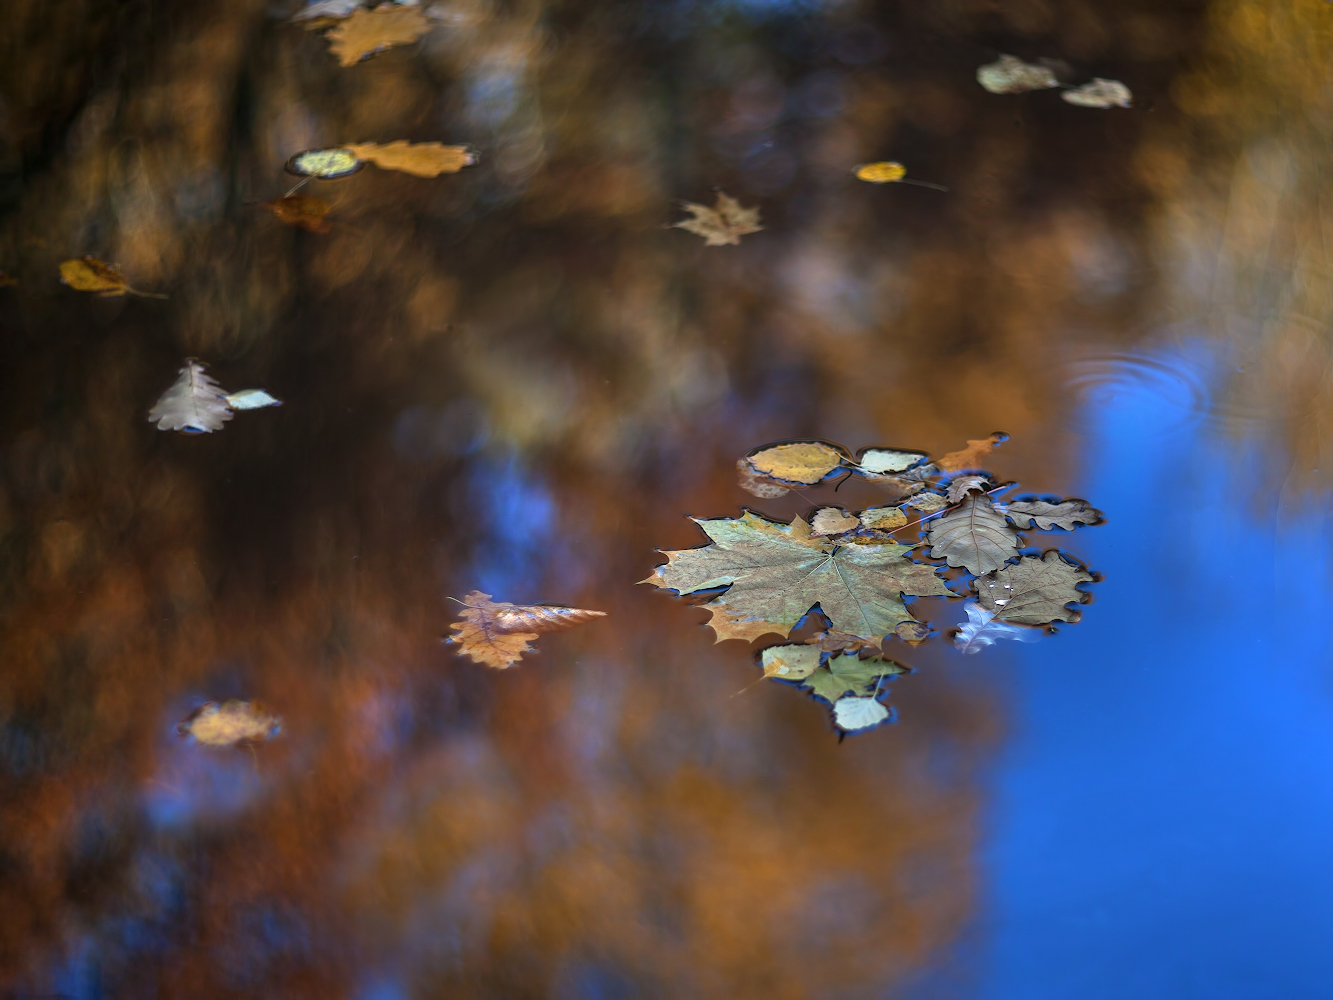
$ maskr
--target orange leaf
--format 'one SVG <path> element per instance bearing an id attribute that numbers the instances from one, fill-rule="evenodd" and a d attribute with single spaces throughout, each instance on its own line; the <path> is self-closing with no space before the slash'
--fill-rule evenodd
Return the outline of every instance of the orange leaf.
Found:
<path id="1" fill-rule="evenodd" d="M 404 140 L 383 144 L 369 143 L 353 144 L 343 147 L 349 150 L 360 160 L 371 162 L 383 169 L 396 170 L 421 177 L 435 177 L 445 173 L 454 173 L 477 162 L 477 157 L 466 145 L 448 146 L 438 142 L 410 143 Z"/>
<path id="2" fill-rule="evenodd" d="M 261 207 L 268 209 L 281 221 L 316 233 L 327 233 L 332 228 L 325 218 L 331 208 L 330 204 L 316 197 L 300 194 L 295 194 L 263 203 Z"/>
<path id="3" fill-rule="evenodd" d="M 978 467 L 978 460 L 991 452 L 1008 438 L 1007 434 L 1000 432 L 994 432 L 987 439 L 977 440 L 967 440 L 967 448 L 944 455 L 937 463 L 940 469 L 951 472 Z"/>
<path id="4" fill-rule="evenodd" d="M 378 51 L 397 45 L 410 44 L 433 27 L 420 8 L 387 4 L 383 4 L 373 9 L 358 9 L 345 19 L 339 21 L 328 33 L 331 51 L 338 59 L 341 66 L 349 67 Z"/>
<path id="5" fill-rule="evenodd" d="M 60 264 L 61 281 L 76 290 L 94 292 L 104 296 L 115 296 L 124 295 L 128 288 L 127 280 L 115 267 L 90 256 L 65 261 Z"/>
<path id="6" fill-rule="evenodd" d="M 465 609 L 460 615 L 462 620 L 450 626 L 457 633 L 447 639 L 460 645 L 460 653 L 478 662 L 497 669 L 509 668 L 526 652 L 532 651 L 528 643 L 542 633 L 565 630 L 603 616 L 605 612 L 550 605 L 517 605 L 506 602 L 492 602 L 489 595 L 474 590 L 464 599 Z"/>

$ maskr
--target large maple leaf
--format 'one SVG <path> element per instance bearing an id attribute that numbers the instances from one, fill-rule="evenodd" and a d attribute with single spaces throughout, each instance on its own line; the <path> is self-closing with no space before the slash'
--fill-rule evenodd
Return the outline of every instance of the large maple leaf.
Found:
<path id="1" fill-rule="evenodd" d="M 911 562 L 905 555 L 912 547 L 887 540 L 865 545 L 812 534 L 810 527 L 799 515 L 789 524 L 776 523 L 747 510 L 740 518 L 695 519 L 712 543 L 698 548 L 663 552 L 669 560 L 643 581 L 684 595 L 726 586 L 730 589 L 707 604 L 719 640 L 734 638 L 750 640 L 771 632 L 785 636 L 817 603 L 834 630 L 878 644 L 901 623 L 915 620 L 902 601 L 903 596 L 953 596 L 931 566 Z"/>

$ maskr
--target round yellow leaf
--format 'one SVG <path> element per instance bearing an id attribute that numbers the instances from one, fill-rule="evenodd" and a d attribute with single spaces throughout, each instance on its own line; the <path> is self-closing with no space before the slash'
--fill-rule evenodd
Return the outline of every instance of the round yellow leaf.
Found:
<path id="1" fill-rule="evenodd" d="M 860 165 L 855 170 L 855 176 L 860 180 L 872 183 L 884 183 L 900 181 L 906 176 L 906 169 L 902 164 L 891 161 L 882 161 Z"/>

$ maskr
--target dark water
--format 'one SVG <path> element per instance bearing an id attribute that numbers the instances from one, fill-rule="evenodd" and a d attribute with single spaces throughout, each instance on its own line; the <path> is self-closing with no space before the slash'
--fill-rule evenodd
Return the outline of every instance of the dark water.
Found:
<path id="1" fill-rule="evenodd" d="M 343 69 L 286 4 L 10 0 L 0 11 L 0 267 L 18 283 L 0 290 L 0 536 L 0 989 L 5 997 L 868 997 L 1001 999 L 1326 998 L 1333 969 L 1333 715 L 1329 623 L 1333 277 L 1327 185 L 1333 9 L 1318 0 L 891 2 L 444 0 L 426 37 Z M 755 644 L 715 643 L 700 611 L 637 582 L 671 549 L 705 541 L 685 516 L 735 516 L 742 504 L 784 519 L 836 498 L 819 491 L 759 502 L 735 486 L 735 459 L 765 441 L 804 438 L 949 451 L 1000 428 L 1011 434 L 991 469 L 1031 491 L 1090 498 L 1108 523 L 1058 540 L 1103 576 L 1081 622 L 1030 646 L 1005 643 L 964 658 L 942 640 L 893 652 L 917 671 L 892 685 L 898 722 L 840 742 L 821 705 L 780 684 L 753 684 Z M 289 228 L 258 206 L 293 184 L 281 165 L 303 148 L 400 139 L 473 144 L 480 164 L 433 180 L 373 168 L 304 189 L 334 204 L 326 235 Z M 606 610 L 608 618 L 542 640 L 514 670 L 487 671 L 437 641 L 469 591 Z M 158 432 L 143 418 L 188 355 L 231 389 L 262 385 L 286 402 L 197 437 Z M 1132 110 L 1072 108 L 1053 91 L 998 97 L 976 85 L 975 69 L 1002 53 L 1059 60 L 1069 81 L 1118 78 L 1135 92 Z M 282 736 L 253 748 L 209 749 L 176 735 L 175 724 L 204 702 L 256 698 L 283 717 Z M 719 188 L 762 210 L 763 231 L 721 248 L 667 226 Z M 60 286 L 58 263 L 86 253 L 117 263 L 135 286 L 170 298 L 101 298 Z M 853 166 L 886 158 L 949 190 L 855 181 Z M 937 600 L 921 614 L 943 631 L 964 619 L 960 601 Z M 835 501 L 866 507 L 875 490 L 854 482 Z"/>

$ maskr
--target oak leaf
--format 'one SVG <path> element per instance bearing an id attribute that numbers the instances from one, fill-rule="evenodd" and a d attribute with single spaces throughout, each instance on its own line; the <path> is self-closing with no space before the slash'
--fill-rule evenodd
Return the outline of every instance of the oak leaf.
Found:
<path id="1" fill-rule="evenodd" d="M 759 207 L 745 208 L 735 199 L 719 191 L 714 208 L 691 202 L 682 202 L 682 207 L 691 213 L 692 217 L 672 224 L 672 228 L 680 228 L 705 238 L 705 246 L 739 245 L 741 236 L 761 231 L 763 227 L 759 225 Z"/>
<path id="2" fill-rule="evenodd" d="M 603 616 L 605 612 L 551 605 L 517 605 L 507 602 L 493 602 L 488 594 L 473 590 L 464 599 L 465 610 L 460 613 L 461 620 L 449 626 L 458 634 L 447 637 L 447 641 L 460 645 L 459 653 L 487 666 L 499 669 L 508 668 L 520 659 L 523 653 L 533 651 L 529 642 L 548 632 L 563 631 Z"/>
<path id="3" fill-rule="evenodd" d="M 281 729 L 281 720 L 268 712 L 257 702 L 230 700 L 221 704 L 210 702 L 199 707 L 177 726 L 178 734 L 191 736 L 199 743 L 217 747 L 262 742 L 276 735 Z"/>
<path id="4" fill-rule="evenodd" d="M 332 229 L 326 218 L 331 208 L 328 202 L 315 197 L 301 194 L 290 194 L 284 197 L 263 203 L 260 206 L 272 212 L 281 222 L 318 233 L 327 233 Z"/>
<path id="5" fill-rule="evenodd" d="M 834 720 L 839 729 L 849 732 L 873 728 L 890 719 L 892 715 L 890 710 L 873 697 L 857 697 L 851 696 L 838 699 L 833 706 Z"/>
<path id="6" fill-rule="evenodd" d="M 817 603 L 833 629 L 877 644 L 900 623 L 914 620 L 903 603 L 902 596 L 951 596 L 951 592 L 929 566 L 911 562 L 906 556 L 911 547 L 891 541 L 872 545 L 847 545 L 812 534 L 809 525 L 798 516 L 789 525 L 776 523 L 747 510 L 740 518 L 695 519 L 711 542 L 699 548 L 664 552 L 669 561 L 642 582 L 685 594 L 725 587 L 731 589 L 707 603 L 719 641 L 730 638 L 752 639 L 771 632 L 785 636 Z"/>
<path id="7" fill-rule="evenodd" d="M 885 678 L 909 672 L 908 668 L 877 655 L 862 659 L 856 652 L 844 652 L 830 656 L 826 664 L 814 671 L 804 679 L 802 685 L 830 703 L 834 703 L 845 694 L 863 695 L 882 685 Z"/>
<path id="8" fill-rule="evenodd" d="M 142 292 L 131 287 L 121 272 L 114 266 L 89 255 L 65 261 L 59 265 L 62 283 L 80 291 L 93 292 L 104 298 L 123 295 L 127 293 L 147 298 L 166 299 L 164 294 Z"/>
<path id="9" fill-rule="evenodd" d="M 948 504 L 956 504 L 970 492 L 986 492 L 985 487 L 989 485 L 988 477 L 977 475 L 965 475 L 957 478 L 950 482 L 945 497 Z"/>
<path id="10" fill-rule="evenodd" d="M 937 464 L 944 471 L 954 472 L 977 467 L 978 460 L 993 451 L 995 447 L 1007 440 L 1009 435 L 999 432 L 994 432 L 987 439 L 975 440 L 968 440 L 966 448 L 946 454 Z"/>
<path id="11" fill-rule="evenodd" d="M 1003 509 L 1010 521 L 1020 528 L 1036 527 L 1041 530 L 1051 530 L 1054 526 L 1071 531 L 1079 524 L 1095 525 L 1101 523 L 1103 513 L 1079 499 L 1070 499 L 1055 504 L 1045 501 L 1015 501 L 1003 505 Z"/>
<path id="12" fill-rule="evenodd" d="M 969 493 L 954 510 L 931 522 L 928 534 L 932 558 L 945 558 L 950 566 L 963 566 L 970 572 L 979 576 L 997 569 L 1017 553 L 1018 535 L 1006 522 L 1004 517 L 984 494 Z"/>
<path id="13" fill-rule="evenodd" d="M 1093 582 L 1094 576 L 1081 566 L 1066 561 L 1057 550 L 1052 549 L 1039 556 L 1025 556 L 1015 564 L 1006 565 L 993 574 L 973 581 L 980 605 L 997 620 L 1015 624 L 1040 625 L 1059 621 L 1076 622 L 1080 613 L 1065 606 L 1071 603 L 1083 603 L 1087 595 L 1077 589 L 1078 584 Z"/>
<path id="14" fill-rule="evenodd" d="M 1001 639 L 1006 639 L 1023 642 L 1035 642 L 1045 633 L 1038 629 L 1021 627 L 1003 622 L 974 602 L 968 601 L 964 607 L 970 621 L 957 629 L 954 635 L 954 644 L 964 653 L 973 654 Z"/>
<path id="15" fill-rule="evenodd" d="M 331 52 L 343 67 L 350 67 L 379 51 L 398 45 L 410 44 L 434 27 L 419 7 L 383 4 L 373 9 L 356 9 L 347 17 L 338 21 L 327 33 Z"/>
<path id="16" fill-rule="evenodd" d="M 431 178 L 447 173 L 456 173 L 464 167 L 474 165 L 477 161 L 477 154 L 466 145 L 446 145 L 439 142 L 410 143 L 404 139 L 384 144 L 369 143 L 351 144 L 345 148 L 362 161 L 373 163 L 382 169 L 393 170 L 420 177 Z"/>
<path id="17" fill-rule="evenodd" d="M 225 392 L 212 377 L 205 373 L 203 365 L 191 359 L 180 369 L 177 381 L 163 393 L 148 414 L 148 420 L 157 425 L 159 430 L 180 431 L 190 434 L 209 433 L 222 428 L 232 417 L 232 408 L 227 404 Z"/>
<path id="18" fill-rule="evenodd" d="M 994 94 L 1011 94 L 1056 87 L 1060 85 L 1054 73 L 1048 67 L 1026 63 L 1011 55 L 1001 55 L 996 62 L 978 67 L 976 74 L 977 80 L 984 89 Z"/>
<path id="19" fill-rule="evenodd" d="M 846 456 L 841 450 L 823 441 L 783 443 L 765 448 L 751 454 L 744 459 L 755 472 L 771 479 L 799 485 L 812 485 L 823 480 L 845 463 Z"/>
<path id="20" fill-rule="evenodd" d="M 1064 91 L 1060 96 L 1064 101 L 1077 106 L 1104 109 L 1115 107 L 1128 108 L 1132 107 L 1132 94 L 1128 87 L 1119 81 L 1095 77 L 1092 81 L 1077 88 Z"/>

